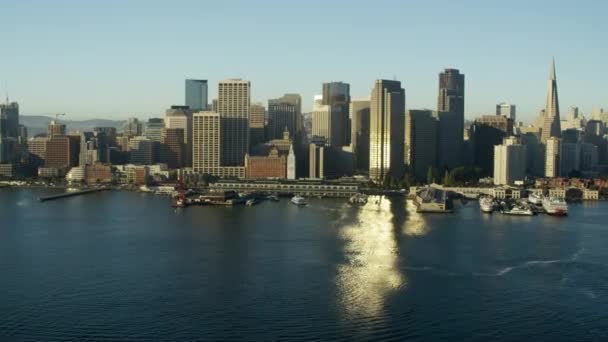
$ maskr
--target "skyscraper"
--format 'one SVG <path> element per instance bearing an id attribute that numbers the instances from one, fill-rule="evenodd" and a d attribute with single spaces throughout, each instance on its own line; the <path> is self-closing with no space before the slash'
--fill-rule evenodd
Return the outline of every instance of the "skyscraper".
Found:
<path id="1" fill-rule="evenodd" d="M 493 173 L 493 166 L 496 165 L 494 155 L 496 150 L 494 147 L 502 144 L 504 138 L 512 135 L 513 131 L 513 122 L 510 118 L 500 115 L 485 115 L 475 120 L 471 127 L 474 165 L 481 168 L 483 176 L 491 176 Z"/>
<path id="2" fill-rule="evenodd" d="M 561 175 L 561 168 L 562 146 L 562 142 L 560 138 L 553 137 L 549 137 L 545 143 L 546 147 L 545 154 L 546 152 L 545 161 L 545 177 L 551 177 L 549 178 L 558 177 Z"/>
<path id="3" fill-rule="evenodd" d="M 424 181 L 429 168 L 437 168 L 437 133 L 438 123 L 431 110 L 409 110 L 406 115 L 405 134 L 405 164 L 409 166 L 409 169 L 416 179 Z"/>
<path id="4" fill-rule="evenodd" d="M 516 106 L 512 104 L 510 104 L 506 102 L 503 102 L 496 105 L 496 115 L 499 116 L 504 116 L 510 119 L 515 123 L 516 117 Z"/>
<path id="5" fill-rule="evenodd" d="M 325 138 L 326 142 L 331 142 L 330 115 L 330 105 L 324 105 L 323 102 L 322 95 L 315 95 L 314 98 L 312 113 L 312 137 L 321 137 Z"/>
<path id="6" fill-rule="evenodd" d="M 266 127 L 265 122 L 266 111 L 265 107 L 261 104 L 252 104 L 250 108 L 250 143 L 252 147 L 258 144 L 262 143 L 266 141 L 265 136 L 265 131 Z"/>
<path id="7" fill-rule="evenodd" d="M 48 125 L 47 129 L 47 133 L 50 138 L 54 137 L 55 136 L 59 136 L 66 135 L 66 125 L 61 123 L 56 120 L 52 120 Z"/>
<path id="8" fill-rule="evenodd" d="M 349 115 L 350 93 L 350 87 L 348 83 L 340 82 L 323 83 L 322 104 L 329 106 L 330 114 L 329 122 L 330 136 L 332 137 L 329 143 L 331 146 L 339 148 L 350 144 L 350 122 Z"/>
<path id="9" fill-rule="evenodd" d="M 212 112 L 198 112 L 193 115 L 193 171 L 202 174 L 219 175 L 220 163 L 220 114 Z"/>
<path id="10" fill-rule="evenodd" d="M 146 127 L 145 132 L 145 136 L 152 141 L 156 142 L 160 142 L 161 140 L 162 131 L 165 125 L 164 122 L 165 121 L 161 118 L 149 118 Z"/>
<path id="11" fill-rule="evenodd" d="M 7 100 L 5 104 L 0 104 L 0 117 L 4 117 L 5 121 L 5 137 L 12 138 L 19 138 L 19 106 L 17 102 L 9 102 L 7 97 Z"/>
<path id="12" fill-rule="evenodd" d="M 196 111 L 206 110 L 208 106 L 208 84 L 207 80 L 190 79 L 186 79 L 185 84 L 185 105 L 188 106 L 191 110 Z"/>
<path id="13" fill-rule="evenodd" d="M 221 166 L 244 166 L 245 158 L 249 148 L 250 88 L 250 82 L 245 80 L 237 79 L 231 79 L 219 82 L 218 93 L 218 110 L 221 120 L 221 147 L 220 162 Z"/>
<path id="14" fill-rule="evenodd" d="M 286 94 L 278 99 L 270 99 L 268 102 L 269 126 L 269 139 L 277 139 L 281 138 L 286 128 L 289 132 L 291 137 L 296 137 L 300 130 L 301 116 L 301 96 L 298 94 Z"/>
<path id="15" fill-rule="evenodd" d="M 561 137 L 561 132 L 559 108 L 556 75 L 555 66 L 555 62 L 553 59 L 550 69 L 550 76 L 548 82 L 548 86 L 546 104 L 541 135 L 541 141 L 545 144 L 550 137 Z"/>
<path id="16" fill-rule="evenodd" d="M 193 119 L 192 112 L 188 106 L 172 106 L 165 111 L 165 117 L 164 121 L 166 129 L 183 129 L 184 148 L 183 166 L 187 167 L 192 165 L 192 153 L 193 125 L 192 121 Z"/>
<path id="17" fill-rule="evenodd" d="M 405 91 L 401 86 L 400 81 L 382 80 L 377 80 L 371 94 L 370 115 L 370 164 L 369 175 L 372 180 L 376 182 L 381 182 L 389 175 L 396 179 L 400 179 L 403 175 L 404 161 L 405 99 Z"/>
<path id="18" fill-rule="evenodd" d="M 465 106 L 465 76 L 456 69 L 445 69 L 439 76 L 438 112 L 437 117 L 439 120 L 439 146 L 438 161 L 439 167 L 453 168 L 463 163 L 464 110 Z"/>
<path id="19" fill-rule="evenodd" d="M 124 125 L 123 130 L 123 134 L 130 137 L 134 136 L 138 136 L 142 135 L 143 130 L 142 127 L 143 126 L 141 122 L 136 118 L 129 118 L 126 124 Z"/>
<path id="20" fill-rule="evenodd" d="M 369 170 L 369 158 L 370 118 L 370 98 L 365 98 L 363 99 L 355 99 L 351 100 L 350 108 L 351 126 L 351 143 L 352 151 L 355 156 L 355 161 L 356 169 L 361 170 Z"/>
<path id="21" fill-rule="evenodd" d="M 500 145 L 494 146 L 494 158 L 493 179 L 495 185 L 511 185 L 516 181 L 524 180 L 526 168 L 526 146 L 520 144 L 517 138 L 513 137 L 504 138 L 504 142 Z"/>

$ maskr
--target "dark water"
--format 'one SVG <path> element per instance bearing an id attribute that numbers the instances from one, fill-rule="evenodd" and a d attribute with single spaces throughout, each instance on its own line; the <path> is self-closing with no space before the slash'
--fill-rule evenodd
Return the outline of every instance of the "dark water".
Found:
<path id="1" fill-rule="evenodd" d="M 285 201 L 252 207 L 197 207 L 174 212 L 164 197 L 134 193 L 109 192 L 43 203 L 35 201 L 42 192 L 27 190 L 1 190 L 0 195 L 0 340 L 274 340 L 454 340 L 608 341 L 608 203 L 572 204 L 569 218 L 488 216 L 480 214 L 476 203 L 466 205 L 450 216 L 419 216 L 405 202 L 384 200 L 358 209 L 338 200 L 313 200 L 308 208 L 299 208 Z"/>

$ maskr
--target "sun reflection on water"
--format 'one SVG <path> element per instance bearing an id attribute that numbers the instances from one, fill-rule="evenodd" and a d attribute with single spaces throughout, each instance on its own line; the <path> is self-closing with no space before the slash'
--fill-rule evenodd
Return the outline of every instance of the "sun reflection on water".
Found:
<path id="1" fill-rule="evenodd" d="M 385 299 L 391 292 L 407 286 L 407 281 L 398 268 L 398 250 L 390 200 L 370 197 L 367 204 L 359 208 L 355 223 L 345 226 L 341 230 L 341 237 L 345 242 L 344 251 L 345 261 L 338 269 L 337 281 L 338 295 L 345 314 L 349 317 L 365 317 L 379 315 L 383 309 Z"/>

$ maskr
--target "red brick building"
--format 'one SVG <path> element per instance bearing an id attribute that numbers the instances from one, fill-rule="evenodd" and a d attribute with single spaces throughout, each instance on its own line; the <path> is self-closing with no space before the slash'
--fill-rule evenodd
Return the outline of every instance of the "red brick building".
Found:
<path id="1" fill-rule="evenodd" d="M 279 150 L 275 147 L 273 147 L 268 156 L 252 156 L 246 155 L 245 159 L 246 173 L 246 178 L 252 179 L 261 178 L 278 178 L 285 179 L 287 176 L 287 157 L 279 154 Z"/>

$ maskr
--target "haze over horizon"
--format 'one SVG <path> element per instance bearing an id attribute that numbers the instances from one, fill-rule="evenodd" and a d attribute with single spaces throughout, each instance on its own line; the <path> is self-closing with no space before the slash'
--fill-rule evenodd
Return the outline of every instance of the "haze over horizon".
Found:
<path id="1" fill-rule="evenodd" d="M 507 3 L 435 1 L 431 4 L 397 0 L 323 2 L 315 0 L 291 4 L 270 0 L 253 3 L 241 0 L 230 3 L 190 1 L 108 1 L 101 3 L 83 3 L 71 0 L 52 2 L 7 0 L 0 3 L 3 19 L 0 24 L 5 51 L 0 57 L 0 89 L 20 104 L 22 115 L 43 115 L 64 111 L 71 120 L 98 118 L 119 119 L 136 116 L 142 119 L 161 116 L 170 105 L 184 103 L 184 78 L 208 79 L 210 84 L 209 99 L 216 98 L 217 81 L 229 78 L 243 78 L 252 81 L 252 102 L 265 102 L 288 92 L 301 93 L 303 100 L 303 111 L 310 111 L 314 94 L 320 93 L 322 82 L 339 81 L 350 83 L 352 97 L 369 96 L 374 80 L 380 78 L 400 80 L 406 89 L 406 108 L 437 108 L 437 74 L 450 66 L 466 74 L 466 119 L 494 112 L 496 103 L 506 101 L 517 105 L 518 120 L 531 121 L 545 105 L 547 79 L 552 55 L 556 58 L 561 114 L 565 116 L 570 105 L 578 105 L 588 117 L 593 107 L 608 106 L 605 61 L 608 50 L 605 39 L 608 30 L 604 24 L 608 3 L 592 0 L 569 3 L 512 1 Z"/>

